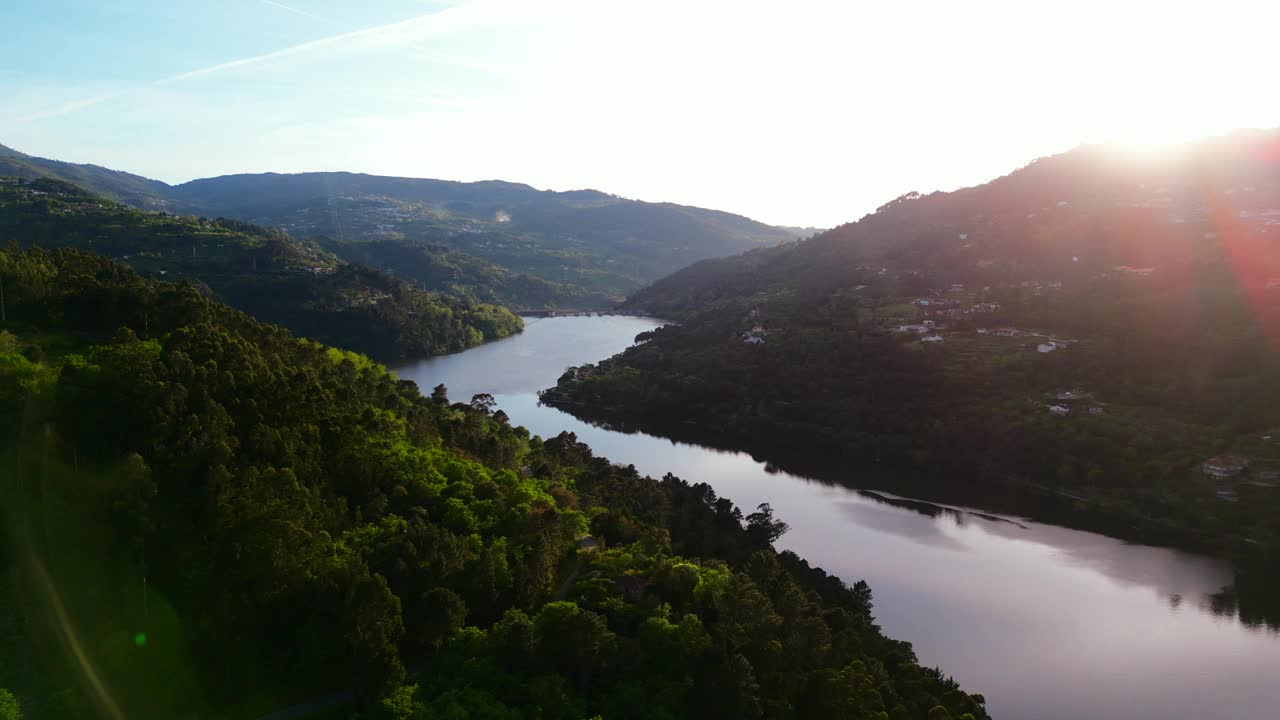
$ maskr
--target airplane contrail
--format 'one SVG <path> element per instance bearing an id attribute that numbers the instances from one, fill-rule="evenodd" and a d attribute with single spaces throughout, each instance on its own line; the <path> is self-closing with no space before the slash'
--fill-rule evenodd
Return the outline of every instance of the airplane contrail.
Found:
<path id="1" fill-rule="evenodd" d="M 406 30 L 438 34 L 457 30 L 466 26 L 469 14 L 477 11 L 478 7 L 488 7 L 498 3 L 465 3 L 402 20 L 362 29 L 340 33 L 261 54 L 228 61 L 176 74 L 153 81 L 150 85 L 161 86 L 210 75 L 237 68 L 254 65 L 267 61 L 298 54 L 360 38 L 375 37 L 381 35 L 403 41 Z M 71 101 L 54 108 L 29 114 L 18 119 L 22 121 L 42 120 L 63 115 L 96 105 L 142 88 L 138 87 Z M 331 22 L 302 10 L 271 0 L 261 0 L 261 2 L 326 22 Z"/>
<path id="2" fill-rule="evenodd" d="M 297 8 L 272 0 L 261 0 L 262 3 L 280 8 L 299 15 L 326 22 L 330 22 L 323 18 L 307 11 Z"/>

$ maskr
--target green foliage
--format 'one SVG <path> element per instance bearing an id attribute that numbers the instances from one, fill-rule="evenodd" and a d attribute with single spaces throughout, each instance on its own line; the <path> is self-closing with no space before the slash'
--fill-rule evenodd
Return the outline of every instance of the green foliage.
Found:
<path id="1" fill-rule="evenodd" d="M 312 243 L 298 241 L 279 231 L 221 218 L 215 220 L 133 210 L 56 180 L 40 179 L 24 182 L 0 181 L 0 247 L 12 240 L 24 246 L 79 249 L 109 256 L 151 276 L 190 281 L 261 320 L 281 324 L 298 334 L 391 361 L 456 351 L 520 331 L 521 320 L 505 308 L 449 295 L 421 292 L 388 274 L 341 261 Z M 37 264 L 27 263 L 24 272 L 41 272 Z M 147 336 L 146 317 L 139 334 Z"/>
<path id="2" fill-rule="evenodd" d="M 14 431 L 0 436 L 0 457 L 21 481 L 3 484 L 4 525 L 27 559 L 13 569 L 31 601 L 17 604 L 26 619 L 19 646 L 4 649 L 43 671 L 12 686 L 41 707 L 65 706 L 68 717 L 109 700 L 127 717 L 254 716 L 324 697 L 353 702 L 362 718 L 486 718 L 879 717 L 886 696 L 903 701 L 920 720 L 940 696 L 955 704 L 969 698 L 940 674 L 917 665 L 908 645 L 885 638 L 873 622 L 866 585 L 851 586 L 768 544 L 782 525 L 762 506 L 746 528 L 742 512 L 710 489 L 669 476 L 656 481 L 595 456 L 570 433 L 541 441 L 486 407 L 426 398 L 378 365 L 262 324 L 187 287 L 149 281 L 102 259 L 72 251 L 4 251 L 14 316 L 25 329 L 2 339 L 9 364 L 39 381 L 7 383 L 17 400 L 0 413 Z M 54 355 L 41 348 L 44 332 L 77 338 L 75 352 Z M 86 696 L 80 672 L 92 666 L 105 693 Z M 85 665 L 54 652 L 73 634 Z M 599 536 L 597 552 L 577 552 L 585 532 Z"/>
<path id="3" fill-rule="evenodd" d="M 0 720 L 22 720 L 23 714 L 17 700 L 9 690 L 0 688 Z"/>
<path id="4" fill-rule="evenodd" d="M 553 307 L 604 308 L 648 282 L 698 260 L 792 240 L 792 232 L 728 213 L 666 203 L 646 203 L 589 190 L 565 192 L 540 191 L 525 185 L 496 181 L 470 183 L 338 173 L 236 175 L 198 180 L 174 186 L 117 171 L 27 156 L 0 148 L 0 175 L 69 182 L 100 195 L 151 211 L 232 217 L 263 225 L 288 228 L 295 237 L 318 237 L 326 248 L 349 262 L 387 268 L 416 284 L 473 301 L 529 309 Z"/>
<path id="5" fill-rule="evenodd" d="M 752 453 L 802 473 L 840 477 L 851 467 L 870 467 L 917 493 L 995 506 L 1136 539 L 1232 553 L 1249 587 L 1271 586 L 1269 602 L 1251 594 L 1238 599 L 1248 622 L 1280 622 L 1280 593 L 1263 578 L 1277 574 L 1280 453 L 1270 438 L 1279 405 L 1280 255 L 1269 210 L 1280 205 L 1275 131 L 1194 144 L 1159 163 L 1123 162 L 1091 147 L 1040 161 L 981 187 L 928 195 L 909 192 L 858 221 L 794 244 L 696 264 L 635 293 L 623 307 L 680 320 L 612 359 L 567 372 L 543 400 L 582 417 Z M 1218 483 L 1199 470 L 1204 460 L 1228 450 L 1254 459 L 1248 475 Z M 943 342 L 927 344 L 899 324 L 933 321 Z M 1016 338 L 976 332 L 1002 326 L 1022 329 Z M 1051 338 L 1069 341 L 1048 353 L 1036 349 Z"/>

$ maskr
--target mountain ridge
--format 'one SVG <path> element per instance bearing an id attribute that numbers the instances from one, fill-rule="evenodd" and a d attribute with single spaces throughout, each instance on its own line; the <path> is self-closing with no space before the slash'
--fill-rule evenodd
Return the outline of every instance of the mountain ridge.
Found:
<path id="1" fill-rule="evenodd" d="M 396 242 L 418 247 L 429 245 L 446 247 L 531 280 L 522 284 L 545 284 L 538 293 L 500 293 L 499 300 L 518 310 L 587 305 L 603 310 L 643 285 L 697 260 L 793 241 L 795 233 L 732 213 L 676 203 L 633 200 L 592 189 L 553 191 L 502 180 L 464 181 L 385 176 L 354 172 L 242 173 L 200 178 L 173 185 L 114 170 L 26 156 L 16 152 L 0 156 L 0 175 L 53 178 L 68 181 L 98 194 L 145 210 L 228 218 L 281 229 L 298 238 L 328 238 L 339 243 Z M 431 283 L 438 275 L 387 267 L 411 282 Z M 462 292 L 485 296 L 488 287 L 471 285 Z M 455 282 L 429 288 L 450 291 Z"/>
<path id="2" fill-rule="evenodd" d="M 543 401 L 587 419 L 752 453 L 781 465 L 800 457 L 830 459 L 832 479 L 854 476 L 867 465 L 917 478 L 925 493 L 993 494 L 1055 509 L 1055 519 L 1135 540 L 1215 551 L 1237 558 L 1238 583 L 1257 588 L 1280 567 L 1279 511 L 1280 427 L 1280 131 L 1235 134 L 1188 145 L 1167 157 L 1119 157 L 1095 146 L 1036 161 L 983 185 L 944 193 L 900 195 L 872 213 L 803 242 L 696 263 L 635 293 L 622 308 L 677 320 L 614 358 L 567 371 Z M 1240 594 L 1241 611 L 1253 621 L 1280 625 L 1280 589 Z M 1228 478 L 1212 475 L 1205 464 L 1219 456 L 1244 458 Z"/>

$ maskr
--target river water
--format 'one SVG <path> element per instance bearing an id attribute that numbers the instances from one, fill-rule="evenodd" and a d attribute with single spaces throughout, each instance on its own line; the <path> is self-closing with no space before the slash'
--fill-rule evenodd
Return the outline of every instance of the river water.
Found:
<path id="1" fill-rule="evenodd" d="M 951 506 L 936 506 L 930 513 L 904 507 L 895 498 L 771 471 L 748 455 L 683 444 L 644 434 L 624 434 L 589 425 L 553 408 L 538 406 L 536 391 L 552 386 L 567 366 L 599 361 L 628 347 L 635 335 L 660 323 L 648 319 L 613 316 L 527 319 L 524 333 L 457 354 L 429 359 L 397 370 L 399 377 L 416 381 L 424 392 L 443 382 L 455 402 L 488 391 L 513 421 L 544 437 L 571 430 L 596 453 L 655 477 L 671 472 L 687 480 L 706 482 L 747 512 L 766 501 L 792 529 L 776 543 L 851 583 L 863 578 L 872 586 L 877 620 L 890 636 L 911 642 L 923 664 L 940 666 L 968 691 L 985 693 L 992 717 L 1021 720 L 1090 720 L 1253 719 L 1280 717 L 1280 636 L 1264 627 L 1249 627 L 1230 613 L 1214 609 L 1208 597 L 1232 581 L 1227 562 L 1165 548 L 1132 545 L 1106 536 Z"/>

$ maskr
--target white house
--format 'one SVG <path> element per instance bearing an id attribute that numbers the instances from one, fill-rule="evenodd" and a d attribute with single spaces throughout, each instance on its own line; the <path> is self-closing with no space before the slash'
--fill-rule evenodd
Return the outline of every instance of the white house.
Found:
<path id="1" fill-rule="evenodd" d="M 1242 473 L 1249 467 L 1249 460 L 1245 457 L 1234 455 L 1221 455 L 1208 459 L 1202 463 L 1202 469 L 1205 474 L 1219 480 L 1229 479 Z"/>
<path id="2" fill-rule="evenodd" d="M 1062 416 L 1069 414 L 1070 410 L 1066 406 L 1058 405 L 1047 405 L 1048 409 L 1051 414 Z"/>
<path id="3" fill-rule="evenodd" d="M 931 329 L 931 325 L 923 324 L 904 324 L 897 327 L 897 332 L 904 333 L 912 332 L 922 334 L 929 332 Z"/>
<path id="4" fill-rule="evenodd" d="M 939 335 L 933 335 L 931 336 L 926 336 L 921 338 L 921 342 L 928 343 L 938 343 L 943 342 L 943 337 Z"/>
<path id="5" fill-rule="evenodd" d="M 1052 352 L 1058 349 L 1058 344 L 1052 341 L 1047 342 L 1039 344 L 1037 347 L 1037 351 L 1041 353 L 1047 353 Z"/>
<path id="6" fill-rule="evenodd" d="M 765 339 L 755 336 L 750 336 L 745 339 L 744 343 L 751 345 L 761 345 L 765 344 Z"/>

